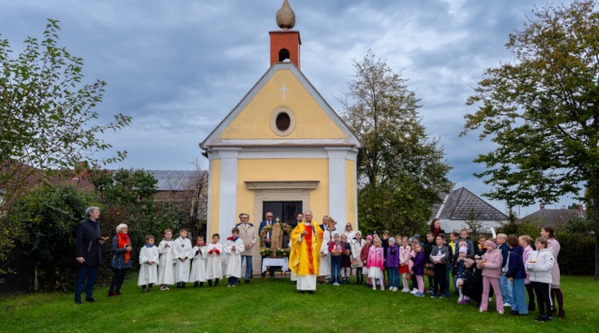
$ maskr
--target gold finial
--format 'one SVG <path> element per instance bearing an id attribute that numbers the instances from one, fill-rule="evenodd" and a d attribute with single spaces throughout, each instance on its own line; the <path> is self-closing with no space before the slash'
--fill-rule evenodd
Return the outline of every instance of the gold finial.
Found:
<path id="1" fill-rule="evenodd" d="M 293 28 L 295 24 L 295 14 L 291 8 L 289 4 L 288 0 L 284 0 L 283 5 L 276 14 L 276 21 L 278 26 L 282 29 L 286 31 Z"/>

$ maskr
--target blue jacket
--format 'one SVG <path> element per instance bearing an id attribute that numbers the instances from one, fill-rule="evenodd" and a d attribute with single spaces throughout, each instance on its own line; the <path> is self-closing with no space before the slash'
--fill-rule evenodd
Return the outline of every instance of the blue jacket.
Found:
<path id="1" fill-rule="evenodd" d="M 505 267 L 509 253 L 510 250 L 506 242 L 499 247 L 499 248 L 503 257 L 502 268 Z"/>
<path id="2" fill-rule="evenodd" d="M 81 257 L 85 258 L 85 263 L 79 265 L 85 265 L 89 267 L 97 267 L 101 265 L 101 246 L 98 241 L 101 236 L 99 222 L 97 221 L 93 221 L 88 218 L 79 223 L 76 233 L 76 240 L 75 257 Z"/>
<path id="3" fill-rule="evenodd" d="M 125 257 L 126 247 L 118 248 L 118 236 L 114 236 L 112 240 L 112 248 L 113 258 L 111 264 L 112 268 L 117 269 L 132 269 L 132 255 L 128 263 L 125 262 Z M 132 246 L 131 241 L 130 242 L 129 246 Z"/>
<path id="4" fill-rule="evenodd" d="M 508 270 L 506 273 L 506 277 L 510 278 L 518 279 L 522 279 L 526 278 L 526 272 L 524 264 L 522 255 L 524 250 L 521 246 L 515 246 L 509 253 L 509 263 Z"/>

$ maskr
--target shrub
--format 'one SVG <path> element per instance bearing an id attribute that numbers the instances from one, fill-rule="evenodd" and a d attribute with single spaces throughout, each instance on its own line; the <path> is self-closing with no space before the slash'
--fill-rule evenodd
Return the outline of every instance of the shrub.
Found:
<path id="1" fill-rule="evenodd" d="M 576 275 L 594 275 L 594 262 L 593 258 L 594 248 L 594 239 L 592 235 L 579 233 L 573 234 L 561 233 L 557 233 L 556 238 L 560 243 L 561 249 L 558 258 L 561 274 Z"/>

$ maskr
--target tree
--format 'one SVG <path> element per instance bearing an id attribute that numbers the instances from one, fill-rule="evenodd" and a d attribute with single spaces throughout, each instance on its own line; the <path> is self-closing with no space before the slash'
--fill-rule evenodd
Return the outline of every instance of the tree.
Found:
<path id="1" fill-rule="evenodd" d="M 508 206 L 555 202 L 563 195 L 570 193 L 579 194 L 584 186 L 588 191 L 585 200 L 590 204 L 599 202 L 599 46 L 599 14 L 593 1 L 577 1 L 568 6 L 548 7 L 533 10 L 533 14 L 524 25 L 524 29 L 510 34 L 506 46 L 512 53 L 514 59 L 508 63 L 486 70 L 484 79 L 479 82 L 474 94 L 467 101 L 467 105 L 476 105 L 478 109 L 475 113 L 466 115 L 464 134 L 469 131 L 481 130 L 480 139 L 490 138 L 495 145 L 495 149 L 476 158 L 475 162 L 486 164 L 486 170 L 476 175 L 495 187 L 486 195 L 491 198 L 508 201 Z M 595 278 L 599 280 L 599 210 L 595 210 L 593 219 L 595 223 Z"/>
<path id="2" fill-rule="evenodd" d="M 117 152 L 116 156 L 103 159 L 96 158 L 96 153 L 110 149 L 111 145 L 104 141 L 98 136 L 107 131 L 117 131 L 129 124 L 131 118 L 118 113 L 109 124 L 98 124 L 96 119 L 100 116 L 96 108 L 102 100 L 105 82 L 98 80 L 91 83 L 83 83 L 83 59 L 71 55 L 65 48 L 58 45 L 58 21 L 49 19 L 42 40 L 30 37 L 25 40 L 25 50 L 16 57 L 11 57 L 12 52 L 8 39 L 0 39 L 0 189 L 2 196 L 0 205 L 0 226 L 2 234 L 0 242 L 0 263 L 12 245 L 12 236 L 20 231 L 19 221 L 11 220 L 7 213 L 12 205 L 35 183 L 45 178 L 45 171 L 55 169 L 72 169 L 76 167 L 104 165 L 124 159 L 127 152 Z"/>
<path id="3" fill-rule="evenodd" d="M 391 229 L 409 233 L 420 231 L 429 218 L 433 203 L 440 201 L 438 193 L 450 191 L 452 185 L 446 176 L 451 167 L 443 161 L 444 154 L 437 141 L 428 137 L 417 112 L 419 101 L 399 73 L 394 73 L 384 60 L 376 59 L 374 53 L 370 52 L 359 62 L 354 62 L 355 78 L 348 83 L 348 92 L 344 101 L 344 118 L 347 124 L 359 138 L 363 146 L 358 153 L 358 211 L 361 224 L 368 229 Z"/>
<path id="4" fill-rule="evenodd" d="M 480 232 L 482 228 L 482 222 L 476 219 L 476 212 L 472 209 L 471 209 L 468 214 L 468 219 L 465 220 L 466 225 L 467 225 L 471 232 L 474 236 L 474 239 L 477 239 Z"/>

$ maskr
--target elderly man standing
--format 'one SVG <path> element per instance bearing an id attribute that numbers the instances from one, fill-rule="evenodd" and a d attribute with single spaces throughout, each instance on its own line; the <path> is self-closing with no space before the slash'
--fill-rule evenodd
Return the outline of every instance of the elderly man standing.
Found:
<path id="1" fill-rule="evenodd" d="M 96 302 L 93 296 L 94 286 L 97 278 L 99 267 L 101 263 L 101 247 L 105 242 L 108 237 L 101 237 L 100 228 L 98 220 L 101 210 L 97 207 L 89 207 L 86 211 L 87 218 L 79 223 L 76 233 L 76 261 L 78 265 L 77 279 L 75 289 L 75 304 L 82 304 L 81 295 L 87 277 L 86 292 L 86 301 L 91 302 Z"/>
<path id="2" fill-rule="evenodd" d="M 305 222 L 300 223 L 293 229 L 291 237 L 292 245 L 292 249 L 289 260 L 289 267 L 297 276 L 297 289 L 302 293 L 307 292 L 313 294 L 316 288 L 316 279 L 319 271 L 320 257 L 320 251 L 323 235 L 323 231 L 320 227 L 312 222 L 313 217 L 312 212 L 308 210 L 304 213 Z"/>
<path id="3" fill-rule="evenodd" d="M 235 226 L 239 229 L 239 236 L 243 242 L 245 247 L 245 251 L 241 253 L 242 263 L 245 258 L 246 265 L 245 276 L 245 283 L 249 283 L 252 276 L 252 263 L 253 265 L 252 256 L 253 247 L 257 242 L 257 238 L 255 234 L 253 224 L 249 223 L 250 214 L 244 213 L 239 214 L 240 223 Z"/>

